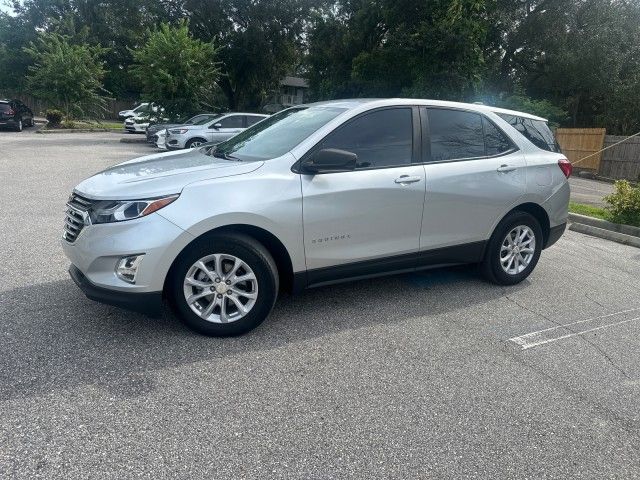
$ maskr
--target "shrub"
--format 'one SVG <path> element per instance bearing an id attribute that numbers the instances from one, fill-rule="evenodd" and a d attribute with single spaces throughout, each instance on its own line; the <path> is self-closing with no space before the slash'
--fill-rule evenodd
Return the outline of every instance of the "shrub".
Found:
<path id="1" fill-rule="evenodd" d="M 607 203 L 607 210 L 611 213 L 612 221 L 617 223 L 640 226 L 640 185 L 633 187 L 627 180 L 615 181 L 615 192 L 603 198 Z"/>
<path id="2" fill-rule="evenodd" d="M 73 129 L 76 127 L 76 123 L 72 120 L 66 119 L 62 122 L 62 128 L 69 129 Z"/>
<path id="3" fill-rule="evenodd" d="M 53 128 L 59 128 L 64 116 L 63 112 L 59 110 L 52 109 L 45 112 L 45 116 L 48 122 L 48 127 Z"/>

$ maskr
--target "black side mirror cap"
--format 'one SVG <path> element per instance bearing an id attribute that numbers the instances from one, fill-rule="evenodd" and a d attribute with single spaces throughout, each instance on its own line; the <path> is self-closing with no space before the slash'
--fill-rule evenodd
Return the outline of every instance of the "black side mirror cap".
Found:
<path id="1" fill-rule="evenodd" d="M 338 172 L 351 171 L 355 169 L 358 157 L 355 153 L 339 149 L 321 149 L 313 154 L 313 155 L 301 164 L 301 173 L 311 174 L 324 173 L 334 173 Z"/>

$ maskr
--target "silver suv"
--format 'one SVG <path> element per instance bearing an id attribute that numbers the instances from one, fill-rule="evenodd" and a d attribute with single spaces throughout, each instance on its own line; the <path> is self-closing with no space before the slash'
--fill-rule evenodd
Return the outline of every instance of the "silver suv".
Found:
<path id="1" fill-rule="evenodd" d="M 184 125 L 167 129 L 166 140 L 166 147 L 169 149 L 174 149 L 194 148 L 206 143 L 219 143 L 228 139 L 267 117 L 269 115 L 245 113 L 231 113 L 218 116 L 210 121 L 196 125 Z"/>
<path id="2" fill-rule="evenodd" d="M 566 227 L 571 166 L 558 149 L 543 118 L 479 105 L 409 99 L 331 101 L 289 108 L 264 120 L 223 143 L 187 151 L 148 156 L 114 166 L 80 183 L 69 198 L 62 245 L 71 262 L 70 275 L 89 298 L 140 311 L 159 314 L 164 297 L 188 326 L 204 334 L 220 336 L 241 334 L 257 326 L 269 315 L 280 289 L 295 292 L 307 288 L 383 274 L 406 272 L 446 265 L 477 263 L 488 281 L 509 286 L 524 280 L 533 270 L 542 251 L 558 240 Z"/>

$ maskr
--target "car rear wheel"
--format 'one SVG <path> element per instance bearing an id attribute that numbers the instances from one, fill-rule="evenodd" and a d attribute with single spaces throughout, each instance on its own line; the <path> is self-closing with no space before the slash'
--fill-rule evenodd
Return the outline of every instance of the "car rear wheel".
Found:
<path id="1" fill-rule="evenodd" d="M 187 326 L 200 333 L 212 336 L 229 336 L 243 334 L 256 327 L 266 319 L 274 305 L 278 290 L 278 277 L 277 268 L 273 259 L 269 253 L 261 244 L 250 237 L 238 234 L 227 234 L 223 235 L 208 235 L 195 242 L 177 261 L 172 270 L 168 285 L 168 295 L 178 315 Z"/>
<path id="2" fill-rule="evenodd" d="M 206 140 L 199 138 L 189 140 L 184 147 L 188 149 L 198 147 L 203 144 L 206 143 Z"/>
<path id="3" fill-rule="evenodd" d="M 528 213 L 517 211 L 508 215 L 496 228 L 489 242 L 481 268 L 484 277 L 489 281 L 502 285 L 513 285 L 522 281 L 530 275 L 539 260 L 543 243 L 542 229 L 537 219 Z"/>

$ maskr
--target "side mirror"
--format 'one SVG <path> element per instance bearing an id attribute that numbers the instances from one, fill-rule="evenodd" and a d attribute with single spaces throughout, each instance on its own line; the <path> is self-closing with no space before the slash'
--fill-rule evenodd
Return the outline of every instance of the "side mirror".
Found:
<path id="1" fill-rule="evenodd" d="M 221 128 L 222 128 L 222 124 L 221 123 L 217 123 L 213 125 L 212 128 L 217 130 Z"/>
<path id="2" fill-rule="evenodd" d="M 347 171 L 351 171 L 355 169 L 357 160 L 357 154 L 348 151 L 337 149 L 323 149 L 318 151 L 302 164 L 301 169 L 303 173 L 313 174 L 320 173 L 331 173 Z"/>

